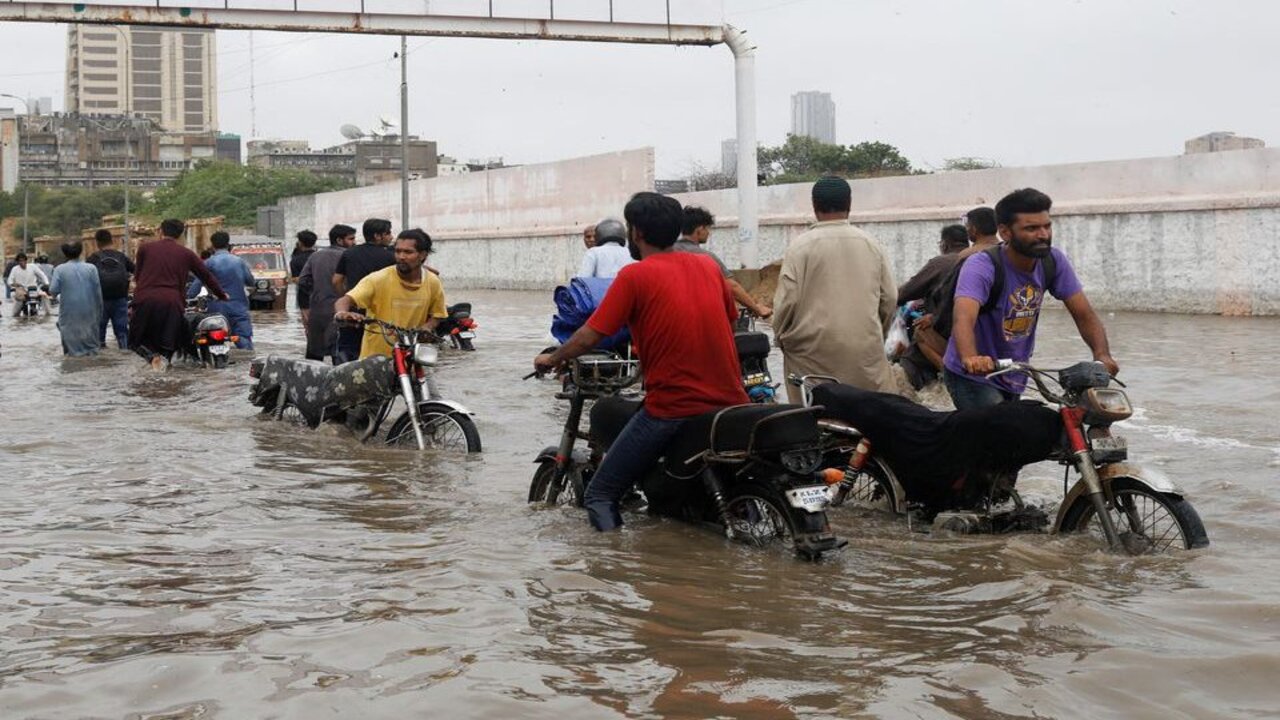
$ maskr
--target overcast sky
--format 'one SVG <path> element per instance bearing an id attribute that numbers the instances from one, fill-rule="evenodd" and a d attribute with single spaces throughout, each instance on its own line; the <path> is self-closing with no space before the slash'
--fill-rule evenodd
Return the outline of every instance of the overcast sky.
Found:
<path id="1" fill-rule="evenodd" d="M 1230 130 L 1280 143 L 1280 93 L 1275 92 L 1274 72 L 1280 68 L 1280 3 L 1266 0 L 781 0 L 671 0 L 671 5 L 695 19 L 719 17 L 747 31 L 758 48 L 758 124 L 761 143 L 779 144 L 790 129 L 790 94 L 802 90 L 830 91 L 837 106 L 837 139 L 844 144 L 876 139 L 896 145 L 919 167 L 937 166 L 950 157 L 979 155 L 1009 166 L 1180 154 L 1184 139 L 1213 130 Z M 650 145 L 656 147 L 659 177 L 679 177 L 695 164 L 718 167 L 720 141 L 734 135 L 733 59 L 726 47 L 680 48 L 597 44 L 410 38 L 411 132 L 438 141 L 441 152 L 463 159 L 502 156 L 508 163 L 529 163 Z M 256 136 L 308 139 L 315 148 L 339 143 L 338 127 L 345 122 L 371 128 L 380 115 L 398 120 L 398 38 L 255 32 Z M 65 25 L 0 24 L 0 93 L 53 97 L 59 110 L 64 92 Z M 219 126 L 225 131 L 252 136 L 248 37 L 245 31 L 218 31 Z M 497 0 L 527 13 L 534 0 Z M 599 4 L 605 0 L 557 0 L 557 6 Z M 665 4 L 659 0 L 614 0 L 620 5 Z"/>

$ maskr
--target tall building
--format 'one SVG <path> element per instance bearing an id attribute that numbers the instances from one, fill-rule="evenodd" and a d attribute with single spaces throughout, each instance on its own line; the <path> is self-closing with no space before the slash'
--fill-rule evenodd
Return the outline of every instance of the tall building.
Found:
<path id="1" fill-rule="evenodd" d="M 732 177 L 737 175 L 737 149 L 738 145 L 736 139 L 727 139 L 722 141 L 721 148 L 721 173 Z"/>
<path id="2" fill-rule="evenodd" d="M 152 120 L 167 132 L 208 132 L 217 130 L 216 57 L 214 30 L 193 28 L 169 29 L 140 26 L 120 26 L 73 24 L 68 29 L 66 112 L 83 114 L 138 114 Z"/>
<path id="3" fill-rule="evenodd" d="M 792 95 L 792 114 L 791 135 L 809 137 L 828 144 L 836 144 L 836 108 L 829 93 L 814 91 L 797 92 Z"/>

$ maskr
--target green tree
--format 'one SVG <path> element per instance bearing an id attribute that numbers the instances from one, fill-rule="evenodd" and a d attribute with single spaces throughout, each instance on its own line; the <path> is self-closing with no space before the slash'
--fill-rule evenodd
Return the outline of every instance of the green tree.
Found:
<path id="1" fill-rule="evenodd" d="M 883 142 L 871 141 L 848 146 L 823 143 L 811 137 L 788 135 L 786 142 L 777 147 L 762 146 L 758 152 L 758 163 L 768 182 L 775 184 L 780 183 L 810 182 L 823 175 L 837 175 L 847 177 L 870 177 L 911 174 L 914 168 L 896 147 Z"/>
<path id="2" fill-rule="evenodd" d="M 959 157 L 946 159 L 942 168 L 943 172 L 956 171 L 965 171 L 987 169 L 1001 167 L 997 161 L 991 159 L 974 157 Z"/>
<path id="3" fill-rule="evenodd" d="M 92 188 L 47 188 L 36 185 L 20 185 L 12 193 L 0 194 L 0 216 L 20 218 L 22 214 L 24 191 L 27 195 L 30 236 L 53 235 L 68 238 L 78 238 L 84 229 L 100 225 L 102 216 L 121 213 L 124 206 L 124 186 L 104 186 Z M 131 194 L 132 208 L 137 212 L 144 212 L 148 202 L 135 189 Z M 22 229 L 20 220 L 13 231 L 21 236 Z"/>
<path id="4" fill-rule="evenodd" d="M 190 218 L 224 216 L 228 225 L 252 225 L 256 220 L 256 208 L 273 204 L 283 197 L 318 193 L 349 187 L 346 183 L 336 179 L 316 177 L 302 170 L 269 169 L 220 161 L 210 162 L 203 161 L 194 168 L 183 172 L 172 184 L 155 192 L 155 205 L 158 213 L 166 217 Z"/>

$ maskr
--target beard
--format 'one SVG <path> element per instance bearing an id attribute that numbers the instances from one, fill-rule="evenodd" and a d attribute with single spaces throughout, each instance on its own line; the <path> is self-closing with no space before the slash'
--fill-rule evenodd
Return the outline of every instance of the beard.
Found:
<path id="1" fill-rule="evenodd" d="M 1050 254 L 1052 247 L 1052 239 L 1043 241 L 1035 240 L 1025 242 L 1015 238 L 1010 244 L 1013 250 L 1019 254 L 1029 258 L 1038 259 L 1046 257 Z"/>
<path id="2" fill-rule="evenodd" d="M 637 261 L 641 260 L 640 250 L 637 244 L 632 240 L 628 238 L 627 244 L 627 248 L 632 259 Z"/>
<path id="3" fill-rule="evenodd" d="M 404 262 L 396 262 L 395 265 L 397 272 L 402 277 L 408 278 L 413 274 L 414 268 L 410 263 Z"/>

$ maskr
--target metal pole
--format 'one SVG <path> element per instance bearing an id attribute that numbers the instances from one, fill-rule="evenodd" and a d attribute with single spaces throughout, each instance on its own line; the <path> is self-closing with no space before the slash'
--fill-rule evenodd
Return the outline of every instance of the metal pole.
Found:
<path id="1" fill-rule="evenodd" d="M 400 124 L 401 146 L 401 230 L 409 229 L 409 153 L 408 130 L 408 93 L 407 70 L 407 35 L 401 35 L 401 69 L 402 73 L 401 92 L 401 120 Z"/>
<path id="2" fill-rule="evenodd" d="M 29 202 L 29 188 L 24 182 L 23 217 L 23 251 L 34 249 L 28 247 L 29 239 L 29 232 L 28 228 L 29 220 L 28 206 Z"/>
<path id="3" fill-rule="evenodd" d="M 750 45 L 742 31 L 726 25 L 724 29 L 725 42 L 735 55 L 737 155 L 737 183 L 739 212 L 738 229 L 740 248 L 740 263 L 744 268 L 759 269 L 758 233 L 759 229 L 757 180 L 757 138 L 756 134 L 754 46 Z"/>
<path id="4" fill-rule="evenodd" d="M 123 221 L 124 225 L 123 238 L 123 252 L 127 255 L 129 251 L 130 233 L 129 228 L 130 188 L 126 177 L 124 201 L 124 214 Z"/>

